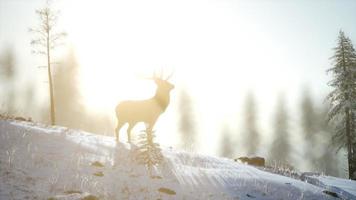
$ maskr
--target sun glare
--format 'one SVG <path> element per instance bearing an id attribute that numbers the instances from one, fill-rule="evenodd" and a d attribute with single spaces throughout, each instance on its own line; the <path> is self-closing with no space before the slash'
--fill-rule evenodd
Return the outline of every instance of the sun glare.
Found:
<path id="1" fill-rule="evenodd" d="M 231 7 L 196 1 L 192 2 L 189 7 L 169 1 L 140 1 L 140 3 L 129 1 L 105 1 L 99 4 L 85 1 L 68 2 L 62 7 L 65 26 L 68 31 L 69 39 L 76 50 L 81 68 L 81 85 L 84 98 L 88 108 L 105 113 L 112 113 L 118 102 L 127 99 L 141 99 L 148 98 L 154 94 L 155 88 L 153 82 L 144 78 L 150 76 L 156 70 L 175 71 L 174 79 L 177 91 L 183 88 L 187 89 L 197 103 L 196 108 L 198 115 L 208 110 L 215 115 L 200 115 L 200 121 L 206 124 L 201 132 L 220 132 L 222 121 L 236 114 L 238 106 L 248 90 L 258 91 L 257 98 L 264 100 L 260 102 L 261 107 L 270 109 L 277 92 L 283 89 L 279 83 L 291 79 L 290 72 L 284 70 L 285 54 L 283 48 L 276 46 L 273 42 L 274 38 L 243 19 L 243 14 L 237 12 Z M 208 141 L 213 144 L 216 134 Z M 257 52 L 259 59 L 254 58 Z M 162 129 L 168 130 L 168 125 Z M 161 4 L 166 9 L 161 9 Z M 208 151 L 214 152 L 212 148 Z"/>
<path id="2" fill-rule="evenodd" d="M 136 60 L 132 60 L 122 57 L 122 51 L 126 44 L 122 44 L 118 36 L 114 34 L 121 32 L 121 27 L 114 24 L 107 24 L 108 10 L 111 7 L 119 7 L 113 1 L 108 4 L 100 4 L 100 6 L 87 2 L 76 2 L 68 4 L 71 6 L 66 9 L 66 26 L 68 27 L 70 39 L 72 44 L 76 50 L 79 62 L 81 66 L 81 85 L 84 97 L 89 108 L 97 110 L 103 110 L 112 109 L 120 101 L 126 99 L 138 99 L 150 96 L 154 91 L 154 85 L 148 82 L 146 78 L 151 76 L 154 71 L 160 66 L 151 66 L 143 64 L 137 64 L 137 59 L 139 62 L 141 54 L 134 55 Z M 119 18 L 118 14 L 112 13 L 111 20 Z M 96 10 L 95 16 L 91 11 Z M 81 10 L 79 17 L 77 10 Z M 83 10 L 84 3 L 86 5 Z M 133 38 L 125 38 L 131 40 Z"/>

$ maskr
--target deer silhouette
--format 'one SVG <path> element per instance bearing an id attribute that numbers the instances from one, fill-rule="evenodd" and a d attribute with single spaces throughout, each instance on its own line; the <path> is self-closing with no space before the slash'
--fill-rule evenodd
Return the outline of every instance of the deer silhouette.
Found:
<path id="1" fill-rule="evenodd" d="M 119 140 L 120 129 L 127 123 L 128 123 L 127 133 L 128 143 L 131 143 L 131 131 L 134 126 L 139 122 L 144 122 L 146 126 L 146 133 L 152 132 L 154 126 L 157 120 L 161 114 L 165 111 L 168 106 L 170 102 L 170 90 L 174 89 L 174 85 L 167 81 L 172 75 L 172 74 L 163 80 L 163 76 L 162 72 L 159 78 L 155 72 L 152 78 L 148 78 L 154 81 L 157 86 L 156 93 L 152 98 L 144 100 L 132 100 L 124 101 L 118 104 L 116 108 L 117 126 L 115 130 L 117 143 Z"/>

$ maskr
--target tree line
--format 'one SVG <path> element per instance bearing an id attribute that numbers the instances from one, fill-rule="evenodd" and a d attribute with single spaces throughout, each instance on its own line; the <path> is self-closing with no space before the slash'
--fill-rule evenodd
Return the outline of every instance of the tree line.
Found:
<path id="1" fill-rule="evenodd" d="M 336 147 L 332 145 L 331 138 L 333 133 L 326 121 L 328 104 L 318 103 L 314 102 L 310 91 L 306 89 L 302 92 L 300 102 L 297 109 L 299 113 L 299 119 L 293 119 L 293 122 L 297 124 L 298 129 L 291 127 L 291 114 L 287 106 L 286 98 L 282 93 L 277 97 L 275 109 L 271 116 L 270 125 L 271 135 L 267 138 L 271 140 L 269 145 L 266 144 L 263 134 L 258 125 L 258 107 L 256 103 L 256 99 L 252 92 L 247 93 L 243 107 L 243 123 L 238 133 L 233 133 L 224 127 L 222 131 L 222 139 L 220 145 L 220 155 L 226 157 L 235 158 L 238 156 L 264 156 L 267 160 L 267 164 L 271 166 L 304 168 L 312 171 L 321 172 L 331 175 L 338 176 L 338 169 L 337 162 Z"/>
<path id="2" fill-rule="evenodd" d="M 301 100 L 298 110 L 300 114 L 299 126 L 301 130 L 297 131 L 301 140 L 295 140 L 296 131 L 292 131 L 290 127 L 290 114 L 287 107 L 285 98 L 282 94 L 278 97 L 273 119 L 272 127 L 273 133 L 269 151 L 266 156 L 270 164 L 274 163 L 280 166 L 303 165 L 300 163 L 296 163 L 295 154 L 295 148 L 303 149 L 302 153 L 297 152 L 300 161 L 308 170 L 322 172 L 330 175 L 339 176 L 338 168 L 340 168 L 338 158 L 341 153 L 345 152 L 347 159 L 347 166 L 345 170 L 349 178 L 356 180 L 356 64 L 356 52 L 349 37 L 345 36 L 344 32 L 340 31 L 337 41 L 337 45 L 333 50 L 334 54 L 331 58 L 332 68 L 325 70 L 332 77 L 328 84 L 332 90 L 325 98 L 324 102 L 314 102 L 309 90 L 307 88 L 303 91 Z M 261 134 L 258 129 L 257 109 L 258 109 L 254 95 L 251 91 L 246 97 L 243 116 L 244 120 L 244 124 L 242 133 L 243 137 L 231 133 L 227 127 L 224 127 L 222 131 L 222 138 L 220 144 L 220 155 L 232 158 L 237 154 L 236 150 L 241 149 L 238 144 L 234 142 L 236 138 L 243 141 L 243 148 L 248 156 L 258 155 L 261 147 Z M 182 136 L 182 140 L 185 146 L 194 144 L 194 123 L 190 122 L 192 118 L 191 103 L 186 93 L 182 93 L 180 99 L 180 121 L 179 125 Z"/>

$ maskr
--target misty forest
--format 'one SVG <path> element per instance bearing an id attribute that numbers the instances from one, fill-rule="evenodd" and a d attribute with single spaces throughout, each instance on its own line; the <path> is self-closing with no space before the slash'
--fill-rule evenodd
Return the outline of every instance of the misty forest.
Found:
<path id="1" fill-rule="evenodd" d="M 0 199 L 356 199 L 356 97 L 356 49 L 355 2 L 349 1 L 310 2 L 276 1 L 190 1 L 174 2 L 168 1 L 136 2 L 108 1 L 20 1 L 0 0 Z"/>

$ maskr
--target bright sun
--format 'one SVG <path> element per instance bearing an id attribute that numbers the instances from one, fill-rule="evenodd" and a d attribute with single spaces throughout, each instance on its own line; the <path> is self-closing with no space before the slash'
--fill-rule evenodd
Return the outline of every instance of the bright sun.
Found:
<path id="1" fill-rule="evenodd" d="M 155 89 L 154 84 L 145 78 L 152 76 L 153 72 L 159 70 L 172 71 L 172 67 L 167 68 L 167 63 L 156 60 L 165 60 L 161 58 L 157 59 L 152 56 L 152 52 L 166 51 L 154 45 L 142 44 L 144 46 L 149 46 L 149 50 L 135 49 L 135 46 L 142 46 L 138 43 L 140 39 L 136 34 L 142 31 L 131 26 L 135 24 L 137 19 L 131 19 L 123 20 L 121 17 L 127 14 L 125 10 L 120 10 L 122 2 L 114 1 L 109 1 L 101 4 L 97 4 L 86 2 L 77 1 L 65 4 L 64 22 L 69 31 L 68 34 L 77 54 L 78 59 L 81 66 L 81 84 L 83 93 L 87 106 L 95 110 L 99 109 L 105 111 L 112 108 L 120 101 L 126 99 L 139 99 L 146 98 L 153 94 Z M 132 34 L 122 33 L 126 28 L 131 28 Z M 108 23 L 116 20 L 117 24 Z M 95 14 L 91 13 L 95 9 Z M 80 15 L 77 11 L 80 10 Z"/>
<path id="2" fill-rule="evenodd" d="M 154 83 L 144 78 L 150 76 L 155 70 L 175 71 L 173 83 L 177 86 L 173 93 L 183 88 L 188 90 L 195 102 L 195 107 L 197 114 L 209 112 L 214 114 L 209 115 L 201 114 L 199 120 L 206 124 L 200 131 L 205 132 L 220 132 L 220 124 L 227 118 L 234 118 L 239 111 L 235 109 L 248 89 L 256 90 L 265 104 L 270 106 L 261 106 L 270 109 L 277 91 L 285 86 L 278 83 L 291 79 L 292 76 L 285 76 L 290 72 L 284 70 L 286 57 L 284 51 L 274 44 L 273 39 L 244 19 L 243 14 L 237 13 L 234 8 L 225 5 L 202 1 L 140 1 L 104 1 L 100 3 L 87 1 L 68 1 L 61 7 L 64 26 L 68 32 L 69 40 L 75 49 L 82 70 L 81 75 L 81 85 L 83 94 L 87 107 L 96 111 L 112 114 L 115 107 L 119 101 L 130 99 L 142 99 L 151 97 L 154 93 L 155 87 Z M 172 121 L 168 122 L 164 120 L 173 118 L 164 117 L 158 121 L 165 126 L 158 129 L 172 131 Z M 255 59 L 253 51 L 259 55 L 259 59 Z M 214 143 L 214 136 L 208 141 Z"/>

